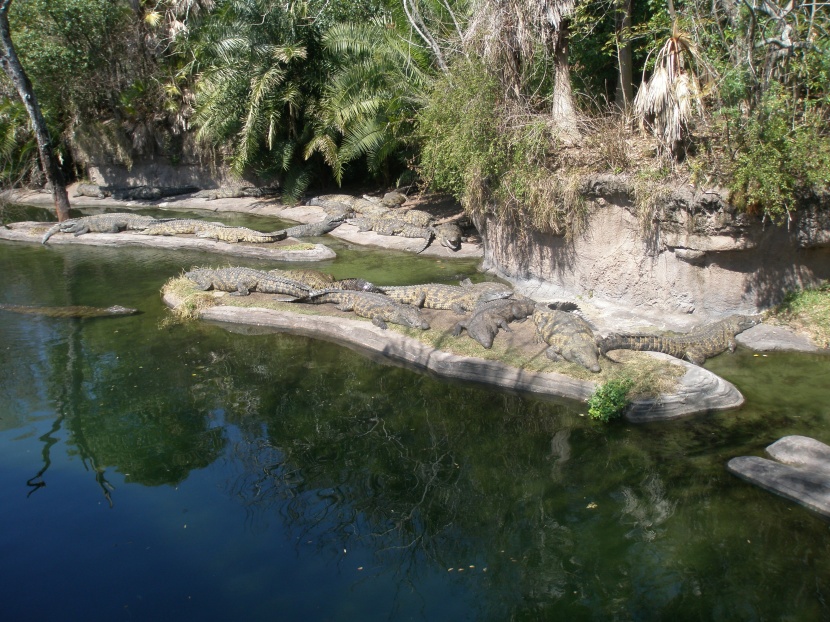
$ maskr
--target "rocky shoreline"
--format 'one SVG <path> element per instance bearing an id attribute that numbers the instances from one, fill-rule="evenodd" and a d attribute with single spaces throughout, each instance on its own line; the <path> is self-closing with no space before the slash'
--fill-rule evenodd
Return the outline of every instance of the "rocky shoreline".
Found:
<path id="1" fill-rule="evenodd" d="M 203 320 L 268 328 L 327 340 L 347 345 L 417 370 L 432 372 L 439 376 L 549 397 L 586 401 L 596 388 L 597 383 L 554 372 L 532 371 L 512 366 L 500 361 L 451 353 L 390 329 L 381 329 L 370 322 L 341 316 L 303 313 L 259 307 L 253 301 L 252 306 L 240 307 L 219 304 L 196 310 L 197 317 Z M 625 415 L 627 420 L 637 423 L 675 419 L 703 412 L 738 408 L 745 399 L 732 384 L 705 369 L 666 355 L 653 354 L 668 364 L 679 366 L 684 370 L 673 391 L 654 398 L 635 400 Z M 168 290 L 163 295 L 164 303 L 174 310 L 183 304 L 183 298 Z M 542 356 L 545 347 L 543 343 L 537 347 Z"/>

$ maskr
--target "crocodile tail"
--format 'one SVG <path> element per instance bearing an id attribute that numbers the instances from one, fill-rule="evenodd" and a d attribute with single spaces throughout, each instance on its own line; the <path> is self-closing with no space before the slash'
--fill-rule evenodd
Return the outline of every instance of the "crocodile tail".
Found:
<path id="1" fill-rule="evenodd" d="M 607 336 L 597 340 L 597 344 L 602 355 L 604 355 L 609 351 L 621 349 L 637 349 L 633 340 L 631 335 L 620 334 L 616 333 L 612 333 Z"/>
<path id="2" fill-rule="evenodd" d="M 432 234 L 425 237 L 425 243 L 421 249 L 416 252 L 416 254 L 419 254 L 423 252 L 429 247 L 433 240 L 434 236 L 434 234 Z"/>
<path id="3" fill-rule="evenodd" d="M 578 305 L 572 302 L 568 301 L 555 301 L 545 305 L 548 309 L 569 312 L 578 311 L 579 309 Z"/>
<path id="4" fill-rule="evenodd" d="M 59 231 L 62 223 L 57 223 L 46 232 L 42 238 L 41 241 L 42 244 L 46 244 L 50 237 Z"/>

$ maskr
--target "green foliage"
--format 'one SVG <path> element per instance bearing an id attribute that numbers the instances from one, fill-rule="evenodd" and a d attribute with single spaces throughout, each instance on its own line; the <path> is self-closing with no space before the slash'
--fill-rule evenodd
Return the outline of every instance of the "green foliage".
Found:
<path id="1" fill-rule="evenodd" d="M 554 127 L 548 116 L 527 111 L 506 99 L 498 80 L 475 60 L 453 64 L 449 74 L 436 81 L 426 104 L 418 115 L 419 136 L 422 142 L 420 168 L 422 176 L 433 188 L 449 192 L 460 199 L 469 213 L 493 213 L 499 218 L 530 222 L 537 229 L 559 233 L 569 231 L 582 210 L 583 204 L 576 187 L 577 175 L 570 178 L 557 174 L 557 144 Z"/>
<path id="2" fill-rule="evenodd" d="M 611 380 L 599 386 L 588 400 L 589 409 L 588 414 L 594 420 L 607 423 L 622 416 L 630 403 L 628 395 L 634 383 L 629 377 L 615 380 Z"/>
<path id="3" fill-rule="evenodd" d="M 830 186 L 830 142 L 826 122 L 820 110 L 813 104 L 799 112 L 790 95 L 779 88 L 770 90 L 764 97 L 759 108 L 747 117 L 734 109 L 726 109 L 729 143 L 735 155 L 730 171 L 732 202 L 751 213 L 762 213 L 776 221 L 783 221 L 791 211 L 796 210 L 798 198 Z"/>
<path id="4" fill-rule="evenodd" d="M 783 300 L 773 311 L 773 316 L 798 330 L 802 330 L 808 333 L 819 346 L 830 347 L 830 282 L 825 281 L 817 287 L 793 291 L 788 293 Z"/>

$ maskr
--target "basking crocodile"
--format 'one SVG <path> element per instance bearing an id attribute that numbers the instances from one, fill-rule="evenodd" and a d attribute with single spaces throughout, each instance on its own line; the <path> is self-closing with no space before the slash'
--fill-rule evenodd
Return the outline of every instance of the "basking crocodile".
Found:
<path id="1" fill-rule="evenodd" d="M 395 217 L 399 218 L 408 223 L 421 227 L 428 227 L 434 222 L 435 218 L 427 212 L 413 209 L 402 212 L 395 213 Z"/>
<path id="2" fill-rule="evenodd" d="M 378 234 L 388 236 L 393 235 L 411 238 L 424 238 L 425 244 L 417 253 L 423 252 L 430 244 L 434 236 L 434 230 L 430 227 L 419 227 L 396 218 L 378 218 L 362 217 L 346 221 L 349 223 L 357 226 L 360 232 L 373 231 Z"/>
<path id="3" fill-rule="evenodd" d="M 555 310 L 551 304 L 546 311 L 538 307 L 532 316 L 536 327 L 537 340 L 545 342 L 550 346 L 546 351 L 546 356 L 553 361 L 565 360 L 580 365 L 593 372 L 597 373 L 601 371 L 598 358 L 599 352 L 593 330 L 587 322 L 577 315 L 562 309 L 576 309 L 576 305 L 561 302 Z"/>
<path id="4" fill-rule="evenodd" d="M 351 208 L 357 199 L 353 196 L 344 194 L 330 194 L 326 195 L 322 195 L 313 198 L 308 201 L 308 205 L 322 206 L 326 203 L 330 203 L 332 202 L 344 204 Z"/>
<path id="5" fill-rule="evenodd" d="M 5 304 L 0 304 L 0 310 L 24 314 L 38 315 L 57 318 L 92 318 L 133 315 L 141 312 L 138 309 L 128 308 L 118 305 L 114 305 L 107 308 L 86 306 L 63 306 L 53 307 L 31 306 L 24 306 Z"/>
<path id="6" fill-rule="evenodd" d="M 224 223 L 194 219 L 173 219 L 152 224 L 142 231 L 141 233 L 145 235 L 165 235 L 194 234 L 207 227 L 225 227 Z"/>
<path id="7" fill-rule="evenodd" d="M 341 225 L 345 217 L 345 214 L 338 217 L 330 217 L 318 222 L 299 225 L 286 229 L 285 232 L 288 237 L 300 238 L 303 237 L 316 237 L 324 235 Z"/>
<path id="8" fill-rule="evenodd" d="M 406 195 L 396 191 L 392 191 L 386 193 L 380 200 L 381 204 L 387 207 L 397 207 L 405 203 L 407 199 Z"/>
<path id="9" fill-rule="evenodd" d="M 203 198 L 207 200 L 212 200 L 228 198 L 235 198 L 252 197 L 257 198 L 265 196 L 270 196 L 278 194 L 279 189 L 271 187 L 252 187 L 242 187 L 222 188 L 207 190 L 203 190 L 195 193 L 193 198 Z"/>
<path id="10" fill-rule="evenodd" d="M 205 291 L 210 289 L 228 292 L 236 296 L 247 296 L 252 291 L 269 294 L 282 294 L 292 296 L 299 299 L 307 297 L 311 291 L 309 287 L 297 281 L 253 269 L 241 267 L 229 267 L 231 268 L 211 269 L 204 268 L 195 269 L 185 273 L 185 277 L 193 282 L 197 288 Z"/>
<path id="11" fill-rule="evenodd" d="M 41 241 L 44 245 L 51 236 L 58 232 L 67 233 L 72 233 L 77 236 L 90 232 L 103 233 L 115 233 L 125 230 L 144 230 L 149 226 L 160 221 L 152 217 L 128 213 L 106 213 L 70 219 L 57 223 L 46 232 Z"/>
<path id="12" fill-rule="evenodd" d="M 709 325 L 697 328 L 685 334 L 670 333 L 666 334 L 633 334 L 629 333 L 611 334 L 598 342 L 602 353 L 617 349 L 645 350 L 661 352 L 678 358 L 685 359 L 697 365 L 703 364 L 707 358 L 713 357 L 727 350 L 734 352 L 736 345 L 735 336 L 760 322 L 760 316 L 733 315 Z"/>
<path id="13" fill-rule="evenodd" d="M 382 329 L 386 329 L 389 322 L 413 328 L 428 329 L 429 324 L 416 307 L 398 303 L 381 294 L 353 291 L 326 289 L 312 292 L 307 299 L 299 301 L 305 303 L 336 303 L 339 310 L 344 311 L 351 311 L 359 316 L 371 319 L 373 324 Z"/>
<path id="14" fill-rule="evenodd" d="M 199 229 L 195 234 L 197 237 L 218 240 L 233 243 L 243 242 L 254 243 L 269 243 L 282 240 L 287 237 L 285 231 L 277 231 L 265 233 L 243 227 L 229 227 L 222 225 L 209 225 Z"/>
<path id="15" fill-rule="evenodd" d="M 80 183 L 75 187 L 74 194 L 75 197 L 80 197 L 82 196 L 96 198 L 104 198 L 110 196 L 111 192 L 108 188 L 92 184 L 88 184 Z"/>
<path id="16" fill-rule="evenodd" d="M 379 202 L 365 199 L 363 198 L 354 198 L 351 204 L 352 209 L 357 213 L 367 217 L 378 218 L 391 213 L 391 210 Z"/>
<path id="17" fill-rule="evenodd" d="M 445 223 L 433 227 L 435 233 L 435 237 L 439 240 L 441 245 L 453 251 L 458 251 L 461 247 L 462 231 L 458 225 L 451 223 Z"/>
<path id="18" fill-rule="evenodd" d="M 402 286 L 381 286 L 380 289 L 390 298 L 398 302 L 433 309 L 453 310 L 457 314 L 474 311 L 477 305 L 493 300 L 510 297 L 514 291 L 508 286 L 501 286 L 497 284 L 488 289 L 482 289 L 474 286 L 468 287 L 429 283 L 425 284 Z"/>
<path id="19" fill-rule="evenodd" d="M 335 289 L 341 290 L 364 291 L 378 293 L 383 293 L 376 287 L 371 283 L 359 278 L 351 278 L 340 280 L 335 280 L 333 276 L 329 274 L 314 270 L 283 270 L 275 269 L 269 271 L 269 273 L 284 278 L 292 279 L 300 282 L 308 286 L 313 290 Z"/>
<path id="20" fill-rule="evenodd" d="M 521 322 L 534 313 L 536 302 L 529 298 L 521 297 L 517 299 L 498 299 L 478 305 L 470 317 L 457 323 L 452 332 L 453 336 L 458 336 L 465 328 L 469 336 L 478 342 L 486 349 L 490 349 L 500 327 L 506 331 L 510 331 L 509 323 L 513 321 Z"/>

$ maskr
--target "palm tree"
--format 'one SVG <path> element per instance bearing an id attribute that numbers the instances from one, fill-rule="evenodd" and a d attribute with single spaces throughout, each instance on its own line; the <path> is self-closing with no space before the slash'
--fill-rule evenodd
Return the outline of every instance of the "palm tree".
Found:
<path id="1" fill-rule="evenodd" d="M 413 45 L 406 31 L 389 16 L 379 16 L 368 22 L 338 24 L 329 29 L 322 40 L 327 51 L 340 60 L 339 67 L 332 75 L 316 110 L 316 132 L 306 148 L 306 158 L 315 151 L 321 153 L 332 169 L 338 184 L 342 179 L 344 165 L 365 155 L 370 172 L 388 174 L 389 161 L 400 154 L 410 139 L 415 111 L 421 106 L 435 73 L 432 67 L 433 56 L 421 47 Z"/>
<path id="2" fill-rule="evenodd" d="M 304 114 L 309 91 L 306 80 L 309 69 L 303 62 L 307 57 L 307 46 L 300 31 L 300 22 L 304 17 L 303 13 L 293 13 L 279 0 L 226 0 L 217 4 L 217 9 L 199 29 L 193 54 L 196 61 L 190 70 L 199 72 L 194 123 L 202 140 L 224 146 L 233 172 L 240 175 L 249 170 L 265 175 L 280 175 L 286 197 L 297 197 L 310 179 L 302 164 L 301 146 L 305 139 Z"/>

